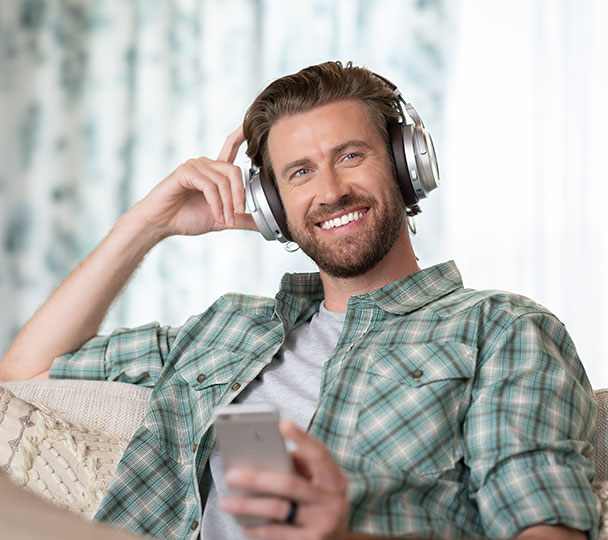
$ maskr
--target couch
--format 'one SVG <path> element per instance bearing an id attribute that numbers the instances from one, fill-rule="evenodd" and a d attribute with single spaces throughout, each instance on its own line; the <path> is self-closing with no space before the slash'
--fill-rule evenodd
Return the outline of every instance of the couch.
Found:
<path id="1" fill-rule="evenodd" d="M 0 470 L 14 482 L 59 506 L 88 519 L 93 517 L 121 456 L 130 439 L 145 415 L 151 389 L 118 382 L 47 380 L 0 383 Z M 593 458 L 596 469 L 596 476 L 593 487 L 602 504 L 602 526 L 599 539 L 608 540 L 608 388 L 594 391 L 599 405 L 598 433 Z"/>

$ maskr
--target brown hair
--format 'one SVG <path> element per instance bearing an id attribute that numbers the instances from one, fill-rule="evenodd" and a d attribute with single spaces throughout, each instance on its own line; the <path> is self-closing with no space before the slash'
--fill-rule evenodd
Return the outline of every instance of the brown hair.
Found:
<path id="1" fill-rule="evenodd" d="M 387 126 L 390 121 L 399 121 L 402 117 L 401 107 L 392 90 L 381 79 L 368 69 L 356 66 L 349 62 L 344 66 L 338 61 L 331 61 L 308 67 L 294 74 L 279 78 L 266 87 L 256 98 L 246 112 L 243 124 L 244 135 L 247 142 L 247 154 L 256 167 L 263 168 L 266 174 L 276 183 L 268 150 L 268 135 L 273 124 L 282 117 L 308 111 L 316 107 L 338 101 L 350 99 L 359 99 L 367 105 L 371 118 L 385 142 L 391 160 L 394 177 L 396 170 Z M 408 208 L 408 216 L 413 216 L 420 212 L 418 204 Z"/>

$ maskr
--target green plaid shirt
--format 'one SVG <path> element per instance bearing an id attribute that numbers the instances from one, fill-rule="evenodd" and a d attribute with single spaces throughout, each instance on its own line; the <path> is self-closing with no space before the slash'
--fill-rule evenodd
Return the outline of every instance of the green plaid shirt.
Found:
<path id="1" fill-rule="evenodd" d="M 597 535 L 600 507 L 589 485 L 594 473 L 589 457 L 595 433 L 597 406 L 574 346 L 560 321 L 547 310 L 525 298 L 501 292 L 464 290 L 456 265 L 450 262 L 418 272 L 372 292 L 350 298 L 343 331 L 334 352 L 324 366 L 318 404 L 308 431 L 324 443 L 349 477 L 350 530 L 377 535 L 455 538 L 476 537 L 508 538 L 534 523 L 563 524 Z M 210 424 L 214 407 L 232 401 L 273 359 L 288 333 L 315 313 L 324 294 L 317 274 L 286 275 L 275 300 L 228 293 L 202 314 L 189 319 L 180 329 L 152 324 L 92 339 L 77 352 L 56 359 L 50 372 L 53 378 L 108 379 L 153 387 L 148 414 L 128 446 L 95 518 L 165 539 L 197 538 L 202 507 L 199 488 L 214 440 Z"/>

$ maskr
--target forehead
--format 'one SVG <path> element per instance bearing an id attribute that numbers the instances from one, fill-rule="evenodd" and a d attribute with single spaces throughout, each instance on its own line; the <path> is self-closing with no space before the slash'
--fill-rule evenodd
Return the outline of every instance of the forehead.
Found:
<path id="1" fill-rule="evenodd" d="M 346 141 L 355 139 L 367 142 L 372 146 L 378 143 L 382 144 L 382 138 L 372 119 L 371 114 L 366 104 L 360 100 L 345 100 L 322 105 L 305 112 L 282 117 L 272 125 L 269 132 L 268 141 L 268 149 L 273 167 L 276 171 L 280 164 L 289 162 L 296 159 L 308 158 L 312 159 L 319 158 Z"/>

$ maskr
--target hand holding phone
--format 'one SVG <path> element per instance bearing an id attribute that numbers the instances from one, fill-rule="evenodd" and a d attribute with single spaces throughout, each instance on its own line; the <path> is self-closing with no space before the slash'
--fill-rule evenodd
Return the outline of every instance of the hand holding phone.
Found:
<path id="1" fill-rule="evenodd" d="M 290 473 L 294 472 L 292 460 L 286 448 L 284 439 L 279 429 L 279 413 L 277 408 L 270 404 L 262 403 L 258 404 L 232 404 L 220 407 L 214 412 L 214 425 L 220 452 L 223 459 L 224 473 L 233 468 L 249 468 L 275 472 Z M 244 526 L 254 526 L 268 523 L 265 519 L 252 517 L 238 516 L 237 521 Z M 259 496 L 259 493 L 231 489 L 231 495 L 244 496 Z"/>

